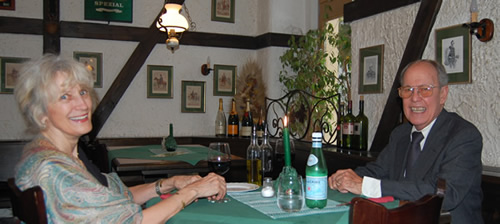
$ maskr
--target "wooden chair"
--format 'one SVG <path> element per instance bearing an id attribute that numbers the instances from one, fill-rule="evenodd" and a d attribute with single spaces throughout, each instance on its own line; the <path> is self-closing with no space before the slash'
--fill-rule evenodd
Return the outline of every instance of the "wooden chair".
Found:
<path id="1" fill-rule="evenodd" d="M 42 190 L 39 186 L 36 186 L 23 191 L 20 190 L 15 183 L 14 177 L 13 178 L 8 179 L 8 185 L 12 192 L 11 197 L 12 210 L 14 217 L 28 224 L 47 224 L 47 219 L 46 210 L 44 202 L 44 198 Z"/>
<path id="2" fill-rule="evenodd" d="M 401 223 L 410 224 L 419 224 L 423 223 L 430 224 L 436 224 L 440 223 L 441 208 L 444 197 L 445 182 L 440 180 L 438 183 L 438 189 L 436 194 L 425 196 L 416 201 L 408 202 L 401 206 L 393 209 L 388 209 L 382 205 L 364 198 L 357 197 L 352 199 L 351 202 L 350 214 L 349 219 L 351 224 L 397 224 Z"/>

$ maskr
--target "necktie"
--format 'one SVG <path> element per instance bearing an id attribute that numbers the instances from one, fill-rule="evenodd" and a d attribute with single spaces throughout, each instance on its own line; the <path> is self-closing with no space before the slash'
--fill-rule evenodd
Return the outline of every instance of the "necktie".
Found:
<path id="1" fill-rule="evenodd" d="M 424 137 L 422 133 L 417 131 L 416 131 L 412 133 L 412 139 L 410 147 L 410 151 L 409 151 L 407 160 L 406 169 L 406 176 L 410 176 L 409 175 L 414 164 L 418 157 L 421 152 L 420 142 L 422 141 Z"/>

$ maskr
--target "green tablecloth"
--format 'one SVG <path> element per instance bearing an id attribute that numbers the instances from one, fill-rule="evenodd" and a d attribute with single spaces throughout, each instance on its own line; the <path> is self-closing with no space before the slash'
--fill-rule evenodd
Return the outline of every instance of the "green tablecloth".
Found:
<path id="1" fill-rule="evenodd" d="M 258 211 L 232 198 L 230 202 L 227 203 L 213 204 L 204 199 L 200 199 L 198 202 L 194 202 L 170 219 L 167 223 L 172 224 L 209 223 L 226 223 L 231 224 L 235 223 L 240 224 L 257 224 L 276 223 L 280 224 L 303 223 L 314 223 L 319 224 L 326 223 L 330 224 L 339 223 L 348 223 L 349 215 L 348 211 L 337 212 L 288 218 L 277 219 L 273 219 Z M 347 202 L 357 195 L 346 193 L 348 194 L 343 194 L 337 191 L 329 190 L 328 194 L 328 198 L 339 202 Z M 160 198 L 154 198 L 147 202 L 146 206 L 148 207 L 152 206 L 160 201 Z M 399 201 L 395 201 L 393 202 L 385 203 L 384 205 L 389 208 L 394 208 L 399 205 Z"/>
<path id="2" fill-rule="evenodd" d="M 110 163 L 115 158 L 126 158 L 139 159 L 160 160 L 183 161 L 195 165 L 201 160 L 206 159 L 208 150 L 210 148 L 203 146 L 178 146 L 177 150 L 173 153 L 167 152 L 167 154 L 160 156 L 152 152 L 151 150 L 155 151 L 161 149 L 161 145 L 149 145 L 145 146 L 111 150 L 108 151 L 108 156 Z"/>

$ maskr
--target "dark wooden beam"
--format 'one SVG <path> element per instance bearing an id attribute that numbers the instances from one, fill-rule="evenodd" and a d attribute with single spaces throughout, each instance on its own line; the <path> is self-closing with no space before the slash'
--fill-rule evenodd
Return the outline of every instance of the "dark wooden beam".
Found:
<path id="1" fill-rule="evenodd" d="M 442 2 L 442 0 L 422 0 L 411 32 L 397 72 L 379 124 L 371 146 L 370 151 L 380 152 L 388 143 L 390 134 L 394 128 L 400 124 L 400 118 L 402 115 L 402 102 L 398 95 L 397 88 L 400 88 L 399 76 L 404 67 L 411 62 L 416 60 L 421 59 L 433 27 L 436 17 L 439 13 Z"/>
<path id="2" fill-rule="evenodd" d="M 263 34 L 255 37 L 251 36 L 188 31 L 182 34 L 180 41 L 181 45 L 203 46 L 210 47 L 245 49 L 259 49 L 267 47 L 288 47 L 288 40 L 293 36 L 289 34 L 269 33 Z M 139 42 L 148 31 L 150 29 L 146 28 L 91 23 L 60 21 L 58 30 L 60 37 L 92 39 L 106 40 L 129 41 Z M 0 17 L 0 33 L 30 34 L 39 35 L 43 35 L 43 20 L 35 19 L 30 19 L 10 17 Z M 165 37 L 158 39 L 157 43 L 164 44 L 166 38 L 166 34 L 157 30 L 156 32 Z"/>
<path id="3" fill-rule="evenodd" d="M 344 5 L 344 21 L 347 22 L 352 22 L 352 21 L 364 18 L 380 13 L 399 8 L 400 7 L 412 4 L 421 1 L 419 0 L 357 0 Z"/>
<path id="4" fill-rule="evenodd" d="M 4 17 L 0 16 L 0 33 L 24 34 L 35 35 L 43 35 L 43 20 L 39 19 L 22 18 L 14 17 Z"/>
<path id="5" fill-rule="evenodd" d="M 60 24 L 59 26 L 60 18 L 60 4 L 59 0 L 44 0 L 43 3 L 43 53 L 52 53 L 56 54 L 60 53 Z"/>
<path id="6" fill-rule="evenodd" d="M 153 49 L 160 39 L 165 38 L 158 30 L 156 27 L 156 21 L 154 21 L 149 28 L 143 35 L 141 40 L 136 48 L 114 81 L 97 107 L 92 117 L 93 129 L 88 135 L 88 139 L 90 142 L 94 142 L 99 132 L 108 118 L 131 83 Z"/>

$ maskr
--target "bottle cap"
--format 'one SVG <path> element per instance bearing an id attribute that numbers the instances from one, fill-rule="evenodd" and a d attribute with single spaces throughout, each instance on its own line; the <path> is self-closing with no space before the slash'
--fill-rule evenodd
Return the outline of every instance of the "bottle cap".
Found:
<path id="1" fill-rule="evenodd" d="M 322 137 L 322 133 L 320 132 L 313 132 L 312 135 L 312 140 L 315 141 L 320 141 Z"/>

